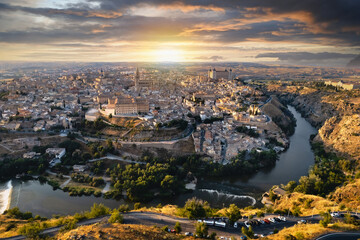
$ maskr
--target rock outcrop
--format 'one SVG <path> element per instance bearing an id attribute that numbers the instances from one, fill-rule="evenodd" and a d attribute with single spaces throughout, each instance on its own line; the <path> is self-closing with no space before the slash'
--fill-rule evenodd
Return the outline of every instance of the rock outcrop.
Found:
<path id="1" fill-rule="evenodd" d="M 331 148 L 335 150 L 342 155 L 349 157 L 353 159 L 360 160 L 360 115 L 358 114 L 347 116 L 338 116 L 332 117 L 326 121 L 324 125 L 319 129 L 318 135 L 314 140 L 321 140 L 326 148 Z"/>

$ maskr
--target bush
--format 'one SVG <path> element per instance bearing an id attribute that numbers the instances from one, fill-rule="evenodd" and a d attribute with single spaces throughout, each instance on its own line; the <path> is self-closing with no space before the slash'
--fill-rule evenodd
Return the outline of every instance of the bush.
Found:
<path id="1" fill-rule="evenodd" d="M 225 211 L 225 214 L 229 219 L 231 223 L 233 223 L 237 221 L 237 220 L 241 218 L 241 216 L 240 209 L 234 204 L 230 204 L 229 209 L 228 207 Z"/>
<path id="2" fill-rule="evenodd" d="M 123 223 L 123 217 L 122 215 L 118 210 L 114 210 L 111 215 L 108 221 L 110 223 Z"/>
<path id="3" fill-rule="evenodd" d="M 42 230 L 42 229 L 39 223 L 37 222 L 32 222 L 34 223 L 30 223 L 23 226 L 19 229 L 19 234 L 26 236 L 24 237 L 33 238 L 37 238 L 40 234 Z"/>
<path id="4" fill-rule="evenodd" d="M 95 218 L 97 217 L 106 215 L 110 213 L 110 209 L 106 207 L 102 204 L 101 203 L 99 204 L 93 203 L 95 204 L 91 207 L 91 211 L 86 214 L 87 217 L 90 218 Z"/>
<path id="5" fill-rule="evenodd" d="M 141 203 L 137 202 L 138 203 L 134 203 L 134 210 L 137 210 L 141 208 Z"/>
<path id="6" fill-rule="evenodd" d="M 265 216 L 264 212 L 260 211 L 259 210 L 256 214 L 258 218 L 263 217 Z"/>
<path id="7" fill-rule="evenodd" d="M 16 208 L 9 209 L 3 213 L 14 218 L 20 219 L 27 220 L 33 217 L 31 212 L 26 212 L 24 213 L 20 211 L 18 207 L 14 207 Z"/>
<path id="8" fill-rule="evenodd" d="M 195 231 L 196 235 L 200 237 L 201 238 L 207 237 L 208 233 L 208 227 L 205 223 L 201 222 L 196 222 L 195 225 Z"/>
<path id="9" fill-rule="evenodd" d="M 60 232 L 64 232 L 69 231 L 76 228 L 77 226 L 77 222 L 79 222 L 75 219 L 70 219 L 72 220 L 67 220 L 64 226 L 62 228 L 61 226 Z"/>
<path id="10" fill-rule="evenodd" d="M 192 199 L 187 200 L 184 207 L 186 216 L 190 219 L 201 218 L 203 218 L 207 216 L 207 210 L 209 210 L 209 205 L 206 201 L 200 200 L 196 198 L 192 198 Z"/>
<path id="11" fill-rule="evenodd" d="M 169 229 L 167 225 L 165 227 L 164 225 L 161 229 L 166 232 L 168 232 L 168 228 Z"/>
<path id="12" fill-rule="evenodd" d="M 176 222 L 174 227 L 175 231 L 175 232 L 179 234 L 182 230 L 181 225 L 179 222 Z"/>
<path id="13" fill-rule="evenodd" d="M 125 204 L 127 205 L 123 204 L 119 206 L 118 211 L 121 212 L 129 212 L 130 210 L 129 205 Z"/>

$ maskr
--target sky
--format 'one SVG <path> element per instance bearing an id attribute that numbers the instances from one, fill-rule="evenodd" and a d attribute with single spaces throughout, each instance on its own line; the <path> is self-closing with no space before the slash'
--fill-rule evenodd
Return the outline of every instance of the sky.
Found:
<path id="1" fill-rule="evenodd" d="M 73 61 L 96 62 L 254 62 L 284 64 L 342 66 L 360 54 L 360 0 L 198 0 L 194 1 L 186 0 L 69 0 L 0 0 L 0 61 Z"/>

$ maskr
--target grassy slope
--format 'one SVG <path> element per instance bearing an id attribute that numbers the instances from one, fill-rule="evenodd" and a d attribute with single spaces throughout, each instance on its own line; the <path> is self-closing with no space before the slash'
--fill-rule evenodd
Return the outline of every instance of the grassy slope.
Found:
<path id="1" fill-rule="evenodd" d="M 357 231 L 360 229 L 358 228 L 357 228 L 352 225 L 341 223 L 335 223 L 333 224 L 328 224 L 330 225 L 326 228 L 323 227 L 318 224 L 297 224 L 292 227 L 286 228 L 285 228 L 278 233 L 273 235 L 268 236 L 266 239 L 273 240 L 280 240 L 289 239 L 289 234 L 297 238 L 295 239 L 313 239 L 318 236 L 328 233 L 333 232 L 353 231 Z"/>
<path id="2" fill-rule="evenodd" d="M 171 233 L 167 233 L 163 231 L 157 227 L 151 227 L 139 225 L 115 224 L 100 224 L 102 223 L 88 226 L 83 226 L 71 231 L 64 234 L 59 234 L 57 240 L 76 239 L 71 236 L 84 236 L 80 239 L 87 239 L 91 240 L 98 239 L 121 239 L 144 240 L 154 240 L 165 239 L 169 240 L 188 239 L 195 239 L 191 237 L 185 238 L 182 236 Z"/>

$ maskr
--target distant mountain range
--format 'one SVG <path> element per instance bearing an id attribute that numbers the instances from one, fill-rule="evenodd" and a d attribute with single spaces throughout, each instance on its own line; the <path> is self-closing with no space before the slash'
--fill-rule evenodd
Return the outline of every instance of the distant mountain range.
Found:
<path id="1" fill-rule="evenodd" d="M 351 60 L 347 65 L 347 67 L 351 67 L 360 68 L 360 55 L 358 55 L 358 56 Z"/>

